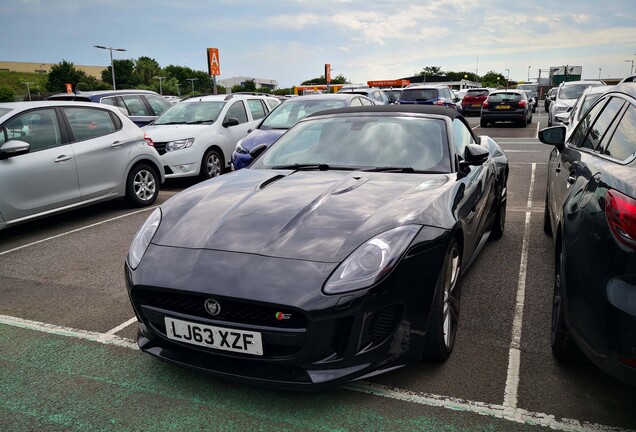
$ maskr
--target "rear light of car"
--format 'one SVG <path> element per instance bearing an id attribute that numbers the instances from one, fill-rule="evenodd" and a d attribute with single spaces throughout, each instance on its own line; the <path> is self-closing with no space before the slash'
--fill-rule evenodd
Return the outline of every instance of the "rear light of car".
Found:
<path id="1" fill-rule="evenodd" d="M 147 133 L 144 133 L 144 139 L 149 146 L 154 147 L 154 143 L 152 139 L 151 139 Z"/>
<path id="2" fill-rule="evenodd" d="M 487 108 L 489 105 L 488 100 L 485 100 L 482 104 L 482 108 Z"/>
<path id="3" fill-rule="evenodd" d="M 624 364 L 633 368 L 636 368 L 636 359 L 632 358 L 620 358 L 619 361 Z"/>
<path id="4" fill-rule="evenodd" d="M 525 102 L 527 101 L 522 99 L 522 100 L 519 101 L 518 104 L 519 107 L 525 107 L 527 102 Z"/>
<path id="5" fill-rule="evenodd" d="M 432 103 L 435 105 L 444 105 L 445 100 L 443 98 L 439 98 L 437 99 Z"/>
<path id="6" fill-rule="evenodd" d="M 636 200 L 615 190 L 609 190 L 606 194 L 605 214 L 611 231 L 619 242 L 632 249 L 636 249 Z"/>

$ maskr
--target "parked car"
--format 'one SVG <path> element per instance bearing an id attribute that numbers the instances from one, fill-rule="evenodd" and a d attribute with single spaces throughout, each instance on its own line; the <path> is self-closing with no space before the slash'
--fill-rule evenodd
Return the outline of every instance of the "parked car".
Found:
<path id="1" fill-rule="evenodd" d="M 612 86 L 596 86 L 586 88 L 574 105 L 569 111 L 563 112 L 556 115 L 558 121 L 566 126 L 568 136 L 573 130 L 583 116 L 595 101 L 604 93 L 612 89 Z"/>
<path id="2" fill-rule="evenodd" d="M 181 101 L 181 98 L 177 96 L 171 95 L 163 95 L 164 99 L 165 99 L 172 104 L 175 104 Z"/>
<path id="3" fill-rule="evenodd" d="M 535 113 L 536 111 L 537 100 L 534 92 L 530 90 L 523 90 L 525 93 L 529 104 L 531 108 L 532 113 Z"/>
<path id="4" fill-rule="evenodd" d="M 601 86 L 606 85 L 601 81 L 570 81 L 568 82 L 564 82 L 559 85 L 553 100 L 549 107 L 548 126 L 554 126 L 558 121 L 556 114 L 563 112 L 567 112 L 573 105 L 587 87 L 594 86 Z"/>
<path id="5" fill-rule="evenodd" d="M 133 240 L 126 262 L 126 284 L 139 324 L 138 344 L 142 351 L 168 361 L 226 378 L 268 386 L 312 389 L 337 385 L 388 371 L 420 359 L 444 361 L 453 349 L 458 323 L 462 276 L 489 236 L 496 239 L 504 233 L 508 166 L 504 151 L 489 136 L 475 137 L 467 121 L 454 110 L 442 107 L 392 105 L 345 108 L 315 113 L 296 123 L 248 168 L 196 185 L 168 200 L 147 219 Z"/>
<path id="6" fill-rule="evenodd" d="M 410 85 L 402 91 L 400 97 L 396 103 L 399 104 L 415 104 L 432 105 L 452 107 L 457 110 L 457 103 L 459 99 L 451 90 L 447 85 Z"/>
<path id="7" fill-rule="evenodd" d="M 549 112 L 549 108 L 550 104 L 555 97 L 556 97 L 556 93 L 558 89 L 558 87 L 553 87 L 546 92 L 544 102 L 544 108 L 545 112 Z"/>
<path id="8" fill-rule="evenodd" d="M 480 123 L 480 127 L 487 127 L 489 124 L 503 121 L 508 122 L 512 122 L 522 127 L 525 127 L 532 122 L 532 110 L 524 90 L 498 90 L 490 93 L 482 105 L 482 109 Z"/>
<path id="9" fill-rule="evenodd" d="M 233 94 L 229 95 L 213 95 L 190 98 L 172 106 L 150 125 L 142 129 L 152 138 L 163 161 L 167 178 L 198 177 L 203 180 L 218 176 L 229 170 L 232 153 L 238 141 L 244 137 L 270 112 L 269 96 Z"/>
<path id="10" fill-rule="evenodd" d="M 107 200 L 123 197 L 133 206 L 149 206 L 156 200 L 164 175 L 161 160 L 150 139 L 115 107 L 77 102 L 44 102 L 0 103 L 0 229 L 38 218 Z"/>
<path id="11" fill-rule="evenodd" d="M 67 93 L 62 93 L 50 96 L 47 100 L 59 101 L 63 100 L 70 101 L 75 101 L 92 102 L 115 106 L 119 108 L 136 124 L 141 127 L 151 122 L 173 105 L 163 97 L 155 92 L 144 90 L 112 90 L 110 91 L 98 91 Z"/>
<path id="12" fill-rule="evenodd" d="M 383 89 L 384 93 L 386 94 L 389 99 L 390 103 L 393 104 L 398 100 L 400 95 L 402 91 L 402 88 L 398 88 L 394 89 L 393 88 L 391 89 Z"/>
<path id="13" fill-rule="evenodd" d="M 354 88 L 352 89 L 342 89 L 337 92 L 339 93 L 358 94 L 366 96 L 376 102 L 376 104 L 383 105 L 388 105 L 392 103 L 389 98 L 382 89 L 376 88 Z"/>
<path id="14" fill-rule="evenodd" d="M 232 156 L 232 167 L 237 170 L 247 167 L 253 160 L 249 152 L 257 145 L 269 146 L 294 124 L 305 117 L 319 111 L 344 107 L 376 105 L 375 101 L 365 96 L 354 93 L 340 93 L 336 94 L 321 94 L 301 96 L 288 100 L 278 108 L 270 113 L 254 130 L 238 142 Z"/>
<path id="15" fill-rule="evenodd" d="M 540 131 L 539 138 L 543 142 L 554 146 L 549 159 L 546 201 L 544 216 L 544 230 L 554 238 L 555 270 L 551 339 L 553 355 L 560 361 L 577 360 L 581 352 L 602 370 L 615 377 L 632 385 L 636 385 L 636 262 L 636 122 L 636 83 L 628 82 L 617 86 L 600 97 L 587 112 L 568 138 L 565 126 L 557 126 Z"/>
<path id="16" fill-rule="evenodd" d="M 468 89 L 465 94 L 461 101 L 462 114 L 465 116 L 470 116 L 468 115 L 475 114 L 480 115 L 482 105 L 485 100 L 490 92 L 487 88 L 476 88 L 472 89 Z"/>

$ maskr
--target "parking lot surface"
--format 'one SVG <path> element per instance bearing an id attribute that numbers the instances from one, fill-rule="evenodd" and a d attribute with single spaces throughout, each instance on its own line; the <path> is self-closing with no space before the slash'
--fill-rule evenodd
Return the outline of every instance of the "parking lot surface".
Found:
<path id="1" fill-rule="evenodd" d="M 538 129 L 547 125 L 545 113 L 539 108 L 528 128 L 498 127 L 479 128 L 479 118 L 468 118 L 476 134 L 493 136 L 508 153 L 510 168 L 506 230 L 500 241 L 489 242 L 464 278 L 460 321 L 453 355 L 443 364 L 417 364 L 329 391 L 309 393 L 278 391 L 221 381 L 157 361 L 136 349 L 136 322 L 124 285 L 123 264 L 131 238 L 153 209 L 130 210 L 123 201 L 115 201 L 0 231 L 0 430 L 19 431 L 115 430 L 120 431 L 197 430 L 438 431 L 523 431 L 551 429 L 569 431 L 620 431 L 636 429 L 636 399 L 634 389 L 609 377 L 590 364 L 561 365 L 551 357 L 550 332 L 553 274 L 552 239 L 543 233 L 542 222 L 549 147 L 536 140 Z M 159 195 L 158 205 L 192 183 L 168 181 Z"/>

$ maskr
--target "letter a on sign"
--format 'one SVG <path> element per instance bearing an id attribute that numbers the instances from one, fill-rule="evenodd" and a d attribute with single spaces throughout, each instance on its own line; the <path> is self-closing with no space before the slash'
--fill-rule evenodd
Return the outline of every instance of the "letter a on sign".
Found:
<path id="1" fill-rule="evenodd" d="M 208 62 L 209 74 L 212 76 L 220 76 L 220 66 L 218 48 L 208 48 L 207 51 Z"/>

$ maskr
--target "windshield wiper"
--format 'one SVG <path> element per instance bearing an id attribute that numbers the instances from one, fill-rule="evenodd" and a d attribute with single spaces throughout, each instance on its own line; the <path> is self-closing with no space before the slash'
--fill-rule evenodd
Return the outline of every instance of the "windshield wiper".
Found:
<path id="1" fill-rule="evenodd" d="M 155 122 L 152 124 L 157 125 L 169 125 L 182 124 L 186 124 L 186 122 L 182 121 L 176 121 L 174 122 L 167 122 L 157 123 Z"/>
<path id="2" fill-rule="evenodd" d="M 304 170 L 313 170 L 328 171 L 331 167 L 326 164 L 301 164 L 295 163 L 297 164 L 280 165 L 269 167 L 272 169 L 283 169 Z"/>
<path id="3" fill-rule="evenodd" d="M 416 172 L 414 168 L 410 167 L 402 167 L 382 166 L 378 166 L 380 167 L 375 167 L 366 169 L 362 169 L 361 171 L 366 172 L 395 172 L 410 173 L 414 173 Z"/>
<path id="4" fill-rule="evenodd" d="M 211 124 L 215 121 L 213 120 L 210 119 L 206 120 L 201 120 L 190 122 L 185 123 L 187 124 L 198 124 L 209 123 Z"/>

